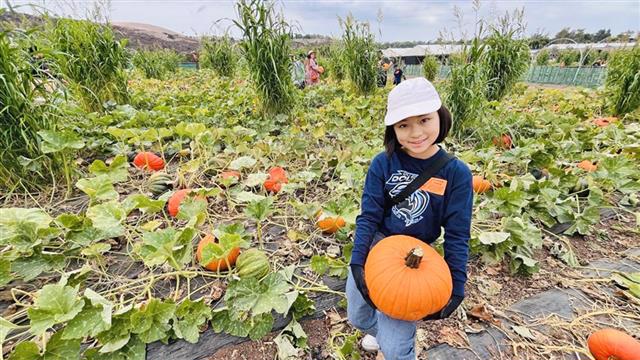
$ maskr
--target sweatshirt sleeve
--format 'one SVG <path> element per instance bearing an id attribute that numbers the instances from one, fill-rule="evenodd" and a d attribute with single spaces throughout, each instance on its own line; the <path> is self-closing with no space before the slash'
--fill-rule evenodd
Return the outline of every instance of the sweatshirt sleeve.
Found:
<path id="1" fill-rule="evenodd" d="M 361 203 L 361 213 L 356 219 L 356 226 L 354 244 L 351 260 L 351 264 L 364 265 L 371 244 L 376 233 L 379 229 L 383 220 L 384 204 L 384 175 L 380 157 L 376 157 L 372 162 L 367 173 Z"/>
<path id="2" fill-rule="evenodd" d="M 472 178 L 470 170 L 462 162 L 459 168 L 455 171 L 444 215 L 444 258 L 448 265 L 451 272 L 453 283 L 453 295 L 464 296 L 464 286 L 467 279 L 467 265 L 469 250 L 470 229 L 471 223 L 473 201 Z"/>

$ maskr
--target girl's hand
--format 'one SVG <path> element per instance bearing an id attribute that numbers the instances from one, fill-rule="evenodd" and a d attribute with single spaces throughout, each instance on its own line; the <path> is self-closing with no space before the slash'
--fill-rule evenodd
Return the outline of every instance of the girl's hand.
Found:
<path id="1" fill-rule="evenodd" d="M 353 278 L 356 285 L 364 300 L 374 309 L 376 309 L 376 307 L 371 300 L 369 296 L 369 292 L 364 279 L 364 268 L 362 265 L 352 264 L 350 266 Z"/>
<path id="2" fill-rule="evenodd" d="M 463 296 L 452 295 L 447 305 L 440 311 L 423 318 L 423 320 L 431 320 L 444 319 L 450 316 L 459 306 L 462 302 L 464 298 Z"/>

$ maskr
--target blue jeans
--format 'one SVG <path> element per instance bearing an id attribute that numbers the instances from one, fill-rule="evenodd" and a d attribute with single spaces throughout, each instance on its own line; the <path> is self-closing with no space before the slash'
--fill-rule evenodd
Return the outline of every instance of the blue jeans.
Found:
<path id="1" fill-rule="evenodd" d="M 349 271 L 346 286 L 347 308 L 347 314 L 349 322 L 357 329 L 375 337 L 386 360 L 415 360 L 415 345 L 416 325 L 416 321 L 406 321 L 394 319 L 374 309 L 367 304 L 358 290 L 350 270 Z M 384 237 L 381 233 L 377 233 L 372 243 L 372 246 Z"/>

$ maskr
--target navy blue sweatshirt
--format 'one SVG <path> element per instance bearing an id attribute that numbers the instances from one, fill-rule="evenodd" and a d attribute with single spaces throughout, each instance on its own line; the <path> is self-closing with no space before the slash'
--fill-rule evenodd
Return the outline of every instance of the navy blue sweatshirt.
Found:
<path id="1" fill-rule="evenodd" d="M 364 265 L 371 244 L 376 232 L 380 232 L 386 236 L 402 234 L 415 237 L 427 243 L 435 241 L 441 235 L 441 227 L 444 228 L 444 257 L 451 271 L 453 282 L 453 295 L 464 296 L 464 285 L 467 279 L 466 270 L 467 265 L 473 200 L 472 175 L 465 163 L 457 159 L 448 162 L 434 177 L 447 180 L 445 192 L 442 196 L 419 189 L 402 202 L 393 207 L 385 217 L 384 210 L 385 199 L 384 192 L 391 196 L 395 196 L 439 157 L 444 155 L 444 150 L 440 149 L 435 155 L 427 159 L 419 159 L 412 157 L 401 150 L 388 157 L 386 153 L 380 153 L 373 159 L 367 174 L 361 204 L 361 213 L 356 219 L 355 242 L 350 264 Z"/>

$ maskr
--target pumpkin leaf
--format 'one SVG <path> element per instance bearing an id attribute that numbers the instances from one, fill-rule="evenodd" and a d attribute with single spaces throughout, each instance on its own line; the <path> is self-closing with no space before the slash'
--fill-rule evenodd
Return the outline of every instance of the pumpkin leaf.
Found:
<path id="1" fill-rule="evenodd" d="M 181 270 L 185 265 L 191 261 L 191 242 L 196 233 L 194 228 L 188 227 L 180 231 L 170 227 L 165 229 L 160 229 L 153 232 L 145 232 L 143 235 L 143 241 L 135 245 L 135 251 L 143 260 L 146 266 L 150 267 L 160 265 L 167 262 L 176 270 Z"/>
<path id="2" fill-rule="evenodd" d="M 0 318 L 0 347 L 1 349 L 3 345 L 7 335 L 13 330 L 17 328 L 17 326 L 1 317 Z"/>
<path id="3" fill-rule="evenodd" d="M 197 343 L 199 336 L 199 330 L 206 322 L 212 318 L 212 309 L 204 302 L 204 298 L 197 301 L 186 299 L 177 306 L 175 313 L 172 328 L 177 338 L 183 339 L 191 343 Z"/>
<path id="4" fill-rule="evenodd" d="M 262 184 L 268 177 L 268 175 L 264 173 L 256 173 L 254 174 L 249 174 L 247 178 L 243 183 L 245 187 L 247 187 L 251 188 Z"/>
<path id="5" fill-rule="evenodd" d="M 89 196 L 92 202 L 99 201 L 104 201 L 117 199 L 119 195 L 115 190 L 112 182 L 110 178 L 106 175 L 103 175 L 92 178 L 87 178 L 81 179 L 76 182 L 76 187 L 81 190 Z"/>
<path id="6" fill-rule="evenodd" d="M 75 134 L 70 132 L 59 132 L 48 130 L 39 130 L 38 135 L 42 138 L 41 149 L 44 154 L 55 153 L 70 149 L 82 149 L 85 144 L 83 140 Z"/>
<path id="7" fill-rule="evenodd" d="M 172 302 L 168 301 L 161 301 L 157 299 L 151 299 L 138 310 L 131 315 L 131 321 L 132 327 L 131 332 L 138 335 L 143 342 L 148 343 L 160 340 L 167 340 L 171 326 L 169 323 L 175 316 L 176 305 Z"/>
<path id="8" fill-rule="evenodd" d="M 156 213 L 162 211 L 166 202 L 165 200 L 156 200 L 152 199 L 145 195 L 141 194 L 131 194 L 123 201 L 122 206 L 127 214 L 131 212 L 134 209 L 139 209 L 143 213 Z"/>
<path id="9" fill-rule="evenodd" d="M 114 200 L 109 202 L 89 207 L 86 213 L 87 218 L 91 219 L 94 227 L 103 232 L 106 237 L 111 238 L 122 236 L 124 233 L 124 229 L 122 222 L 126 217 L 126 211 L 119 202 Z"/>
<path id="10" fill-rule="evenodd" d="M 265 220 L 272 212 L 273 198 L 269 197 L 260 200 L 255 200 L 250 202 L 245 209 L 245 214 L 256 221 L 261 222 Z"/>
<path id="11" fill-rule="evenodd" d="M 243 156 L 236 159 L 230 163 L 229 168 L 229 169 L 236 170 L 241 170 L 245 168 L 251 168 L 256 164 L 257 160 L 252 157 L 248 156 Z"/>
<path id="12" fill-rule="evenodd" d="M 479 240 L 482 244 L 489 245 L 497 244 L 501 243 L 505 241 L 510 237 L 510 233 L 504 232 L 483 232 L 478 235 Z"/>
<path id="13" fill-rule="evenodd" d="M 19 343 L 13 353 L 10 355 L 9 360 L 67 360 L 80 359 L 80 339 L 71 339 L 67 340 L 62 338 L 63 332 L 56 332 L 46 344 L 46 350 L 42 353 L 37 344 L 31 341 Z"/>
<path id="14" fill-rule="evenodd" d="M 146 360 L 146 344 L 140 340 L 138 336 L 132 336 L 125 345 L 115 351 L 106 353 L 102 353 L 97 349 L 88 349 L 83 355 L 88 360 Z"/>
<path id="15" fill-rule="evenodd" d="M 128 165 L 127 158 L 123 155 L 119 155 L 115 157 L 110 165 L 106 165 L 102 160 L 95 160 L 88 168 L 89 172 L 96 176 L 96 177 L 103 176 L 107 177 L 112 183 L 117 183 L 125 181 L 128 179 L 128 171 L 127 169 Z"/>
<path id="16" fill-rule="evenodd" d="M 74 318 L 84 307 L 85 301 L 77 297 L 78 287 L 72 287 L 62 284 L 52 284 L 46 285 L 36 293 L 36 299 L 32 307 L 26 311 L 30 320 L 31 331 L 39 336 L 54 325 L 68 321 Z"/>
<path id="17" fill-rule="evenodd" d="M 235 192 L 234 199 L 237 201 L 241 203 L 245 203 L 255 201 L 260 201 L 266 198 L 265 196 L 255 194 L 250 192 L 245 191 L 241 191 L 236 193 Z"/>
<path id="18" fill-rule="evenodd" d="M 225 302 L 231 305 L 232 309 L 245 312 L 251 312 L 252 316 L 269 313 L 273 310 L 280 313 L 285 313 L 290 307 L 286 294 L 289 290 L 290 286 L 279 273 L 273 273 L 268 275 L 261 282 L 254 278 L 247 278 L 232 282 L 228 288 L 225 297 Z"/>
<path id="19" fill-rule="evenodd" d="M 50 225 L 52 218 L 43 210 L 34 208 L 30 209 L 20 208 L 0 208 L 0 244 L 5 245 L 12 245 L 20 251 L 26 251 L 41 243 L 43 239 L 47 239 L 54 234 Z"/>

